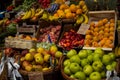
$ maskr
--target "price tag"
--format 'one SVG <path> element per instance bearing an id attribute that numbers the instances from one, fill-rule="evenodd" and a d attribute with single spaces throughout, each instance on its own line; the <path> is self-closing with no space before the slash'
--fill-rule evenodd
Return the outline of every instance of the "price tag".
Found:
<path id="1" fill-rule="evenodd" d="M 10 18 L 10 14 L 9 13 L 5 13 L 5 17 L 8 18 Z"/>
<path id="2" fill-rule="evenodd" d="M 41 72 L 37 73 L 34 73 L 28 74 L 29 78 L 29 80 L 44 80 L 43 75 L 43 73 Z"/>
<path id="3" fill-rule="evenodd" d="M 82 34 L 85 35 L 87 30 L 89 29 L 90 25 L 88 24 L 83 24 L 85 23 L 81 24 L 81 25 L 78 31 L 77 32 L 78 34 Z"/>

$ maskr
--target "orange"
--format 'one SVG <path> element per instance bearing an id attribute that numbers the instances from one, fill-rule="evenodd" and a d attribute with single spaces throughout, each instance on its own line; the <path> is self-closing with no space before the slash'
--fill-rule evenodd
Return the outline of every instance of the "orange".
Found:
<path id="1" fill-rule="evenodd" d="M 94 32 L 93 34 L 94 36 L 98 36 L 99 35 L 98 32 Z"/>
<path id="2" fill-rule="evenodd" d="M 114 30 L 114 28 L 112 27 L 110 27 L 110 31 L 113 32 Z"/>
<path id="3" fill-rule="evenodd" d="M 56 13 L 52 16 L 56 17 L 60 16 Z"/>
<path id="4" fill-rule="evenodd" d="M 94 47 L 98 47 L 98 45 L 99 47 L 98 42 L 94 41 L 93 43 L 92 41 L 92 46 Z"/>
<path id="5" fill-rule="evenodd" d="M 106 18 L 105 17 L 102 21 L 104 25 L 105 24 L 108 23 L 108 19 Z"/>
<path id="6" fill-rule="evenodd" d="M 110 36 L 114 36 L 114 32 L 111 31 L 109 34 Z"/>
<path id="7" fill-rule="evenodd" d="M 91 44 L 91 40 L 87 39 L 85 39 L 85 45 L 90 45 Z"/>
<path id="8" fill-rule="evenodd" d="M 91 33 L 90 29 L 89 31 L 88 29 L 86 32 L 86 35 Z"/>
<path id="9" fill-rule="evenodd" d="M 98 28 L 100 28 L 100 30 L 104 30 L 104 28 L 106 27 L 102 26 Z"/>
<path id="10" fill-rule="evenodd" d="M 82 14 L 82 9 L 77 9 L 76 12 L 77 16 L 78 15 Z"/>
<path id="11" fill-rule="evenodd" d="M 115 19 L 110 19 L 110 23 L 115 23 Z"/>
<path id="12" fill-rule="evenodd" d="M 72 11 L 68 8 L 69 9 L 65 9 L 64 12 L 67 13 L 71 12 Z"/>
<path id="13" fill-rule="evenodd" d="M 100 19 L 98 22 L 98 26 L 103 26 L 103 23 Z"/>
<path id="14" fill-rule="evenodd" d="M 94 30 L 94 27 L 92 26 L 90 26 L 90 30 Z"/>
<path id="15" fill-rule="evenodd" d="M 78 5 L 75 6 L 77 7 L 75 8 L 80 9 L 80 6 Z"/>
<path id="16" fill-rule="evenodd" d="M 101 34 L 99 35 L 98 36 L 99 40 L 101 40 L 105 37 Z"/>
<path id="17" fill-rule="evenodd" d="M 65 18 L 65 13 L 61 13 L 59 14 L 58 14 L 60 18 Z"/>
<path id="18" fill-rule="evenodd" d="M 65 13 L 67 14 L 65 15 L 67 19 L 69 19 L 73 18 L 73 15 L 70 11 L 69 13 Z"/>
<path id="19" fill-rule="evenodd" d="M 109 28 L 110 24 L 108 22 L 107 24 L 106 22 L 105 27 Z"/>
<path id="20" fill-rule="evenodd" d="M 94 31 L 97 32 L 99 31 L 99 28 L 95 27 L 97 28 L 94 28 Z"/>
<path id="21" fill-rule="evenodd" d="M 113 36 L 109 36 L 109 39 L 113 41 L 114 39 L 114 37 Z"/>
<path id="22" fill-rule="evenodd" d="M 91 26 L 95 27 L 93 26 L 95 26 L 95 22 L 91 22 L 90 25 Z"/>
<path id="23" fill-rule="evenodd" d="M 110 27 L 114 27 L 115 25 L 115 23 L 110 23 Z"/>
<path id="24" fill-rule="evenodd" d="M 105 32 L 104 35 L 104 37 L 109 37 L 109 33 Z"/>
<path id="25" fill-rule="evenodd" d="M 64 13 L 64 11 L 59 9 L 57 11 L 58 16 L 60 13 Z"/>
<path id="26" fill-rule="evenodd" d="M 76 14 L 74 13 L 72 13 L 74 18 L 76 17 Z"/>
<path id="27" fill-rule="evenodd" d="M 87 35 L 86 34 L 85 39 L 87 39 L 91 40 L 92 38 L 92 36 L 91 35 Z"/>
<path id="28" fill-rule="evenodd" d="M 70 7 L 66 4 L 61 4 L 59 8 L 59 9 L 63 10 L 68 8 Z"/>
<path id="29" fill-rule="evenodd" d="M 100 29 L 99 34 L 104 35 L 104 31 L 102 29 L 101 31 Z"/>
<path id="30" fill-rule="evenodd" d="M 71 4 L 69 8 L 71 11 L 72 12 L 76 12 L 77 8 L 75 4 Z"/>
<path id="31" fill-rule="evenodd" d="M 101 47 L 102 46 L 105 44 L 105 40 L 101 40 L 100 43 Z"/>
<path id="32" fill-rule="evenodd" d="M 93 37 L 93 41 L 99 42 L 97 41 L 99 41 L 98 36 L 94 36 L 96 37 Z"/>
<path id="33" fill-rule="evenodd" d="M 109 28 L 104 28 L 104 32 L 109 32 Z"/>

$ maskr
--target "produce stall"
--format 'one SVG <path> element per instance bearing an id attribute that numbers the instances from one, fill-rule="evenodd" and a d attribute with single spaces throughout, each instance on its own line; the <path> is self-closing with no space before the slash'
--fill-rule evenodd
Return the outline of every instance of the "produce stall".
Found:
<path id="1" fill-rule="evenodd" d="M 6 6 L 0 10 L 0 80 L 120 80 L 120 31 L 119 8 L 119 4 L 117 4 L 117 0 L 89 0 L 91 1 L 85 0 L 66 0 L 68 1 L 62 0 L 12 0 L 9 4 L 9 6 Z"/>

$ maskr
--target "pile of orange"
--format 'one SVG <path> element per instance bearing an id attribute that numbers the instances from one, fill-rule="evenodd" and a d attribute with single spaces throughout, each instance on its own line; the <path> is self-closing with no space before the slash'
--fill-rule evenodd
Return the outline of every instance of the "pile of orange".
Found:
<path id="1" fill-rule="evenodd" d="M 80 16 L 83 12 L 82 7 L 83 9 L 83 5 L 84 6 L 88 7 L 86 6 L 84 1 L 79 1 L 81 2 L 77 5 L 74 4 L 68 5 L 64 3 L 65 4 L 61 4 L 59 8 L 53 16 L 61 18 L 73 19 L 74 17 L 76 20 L 76 16 L 77 18 L 79 14 Z"/>
<path id="2" fill-rule="evenodd" d="M 86 47 L 96 47 L 109 48 L 113 48 L 114 47 L 113 43 L 114 45 L 114 40 L 115 26 L 115 20 L 114 19 L 110 19 L 108 20 L 107 18 L 103 18 L 105 19 L 100 20 L 97 22 L 92 22 L 91 21 L 89 30 L 86 31 L 85 44 Z"/>

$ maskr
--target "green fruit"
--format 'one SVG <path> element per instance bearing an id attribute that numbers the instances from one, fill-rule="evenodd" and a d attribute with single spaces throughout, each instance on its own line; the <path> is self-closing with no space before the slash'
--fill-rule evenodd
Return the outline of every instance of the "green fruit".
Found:
<path id="1" fill-rule="evenodd" d="M 78 54 L 76 53 L 78 52 L 74 49 L 71 49 L 71 50 L 67 52 L 67 57 L 70 58 L 74 55 Z"/>
<path id="2" fill-rule="evenodd" d="M 78 54 L 81 59 L 86 58 L 88 55 L 87 51 L 85 50 L 80 50 Z"/>
<path id="3" fill-rule="evenodd" d="M 92 65 L 92 66 L 94 70 L 94 71 L 98 71 L 98 72 L 102 70 L 103 66 L 103 63 L 100 61 L 94 61 Z"/>
<path id="4" fill-rule="evenodd" d="M 102 63 L 104 63 L 106 65 L 110 64 L 112 60 L 110 56 L 111 55 L 106 54 L 104 56 L 103 54 Z"/>
<path id="5" fill-rule="evenodd" d="M 80 70 L 80 67 L 78 63 L 71 63 L 69 69 L 70 67 L 70 71 L 73 73 L 75 73 Z"/>
<path id="6" fill-rule="evenodd" d="M 55 54 L 56 59 L 57 58 L 60 58 L 63 54 L 61 51 L 57 51 Z"/>
<path id="7" fill-rule="evenodd" d="M 75 78 L 74 74 L 73 74 L 69 76 L 71 77 L 69 78 Z"/>
<path id="8" fill-rule="evenodd" d="M 90 75 L 93 71 L 93 69 L 91 65 L 86 65 L 83 67 L 83 71 L 86 75 Z"/>
<path id="9" fill-rule="evenodd" d="M 102 78 L 105 78 L 106 77 L 106 73 L 107 72 L 103 71 L 100 73 Z"/>
<path id="10" fill-rule="evenodd" d="M 32 54 L 31 53 L 27 53 L 25 56 L 25 60 L 30 61 L 32 61 L 34 58 Z"/>
<path id="11" fill-rule="evenodd" d="M 64 73 L 68 75 L 71 75 L 71 70 L 70 72 L 69 66 L 65 66 L 64 69 Z"/>
<path id="12" fill-rule="evenodd" d="M 76 76 L 74 77 L 80 80 L 86 80 L 86 76 L 84 72 L 80 71 L 79 71 L 77 72 L 76 72 L 74 76 Z"/>
<path id="13" fill-rule="evenodd" d="M 88 64 L 90 64 L 88 60 L 89 59 L 85 59 L 81 60 L 81 66 L 83 67 Z"/>
<path id="14" fill-rule="evenodd" d="M 111 52 L 107 54 L 110 55 L 112 61 L 114 61 L 116 58 L 115 53 Z"/>
<path id="15" fill-rule="evenodd" d="M 101 80 L 101 74 L 98 72 L 92 72 L 89 77 L 90 79 L 91 80 Z"/>
<path id="16" fill-rule="evenodd" d="M 109 71 L 110 71 L 114 70 L 112 65 L 106 65 L 106 69 Z"/>
<path id="17" fill-rule="evenodd" d="M 96 53 L 93 53 L 93 61 L 101 61 L 101 55 Z"/>
<path id="18" fill-rule="evenodd" d="M 95 49 L 94 53 L 100 54 L 102 56 L 104 54 L 104 50 L 103 52 L 102 48 L 99 48 L 99 47 Z"/>
<path id="19" fill-rule="evenodd" d="M 91 64 L 93 60 L 93 55 L 88 55 L 87 59 Z"/>
<path id="20" fill-rule="evenodd" d="M 78 55 L 75 55 L 71 57 L 70 60 L 71 64 L 73 62 L 80 64 L 80 59 Z"/>
<path id="21" fill-rule="evenodd" d="M 87 51 L 88 55 L 92 55 L 93 51 L 89 49 L 85 50 Z"/>
<path id="22" fill-rule="evenodd" d="M 66 59 L 63 63 L 64 66 L 66 66 L 70 65 L 70 60 L 68 59 Z"/>

